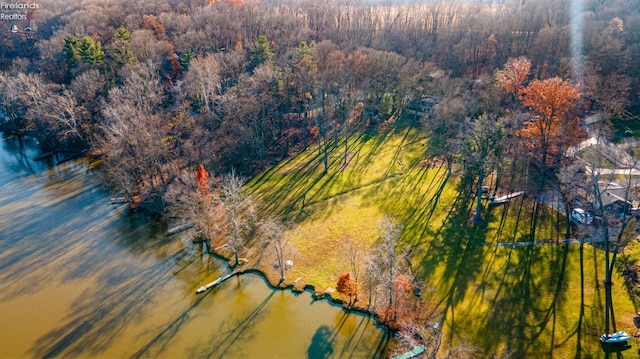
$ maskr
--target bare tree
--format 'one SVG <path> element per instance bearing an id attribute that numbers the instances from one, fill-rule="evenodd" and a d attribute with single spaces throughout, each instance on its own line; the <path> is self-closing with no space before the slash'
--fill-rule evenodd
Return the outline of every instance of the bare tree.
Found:
<path id="1" fill-rule="evenodd" d="M 217 59 L 214 55 L 208 55 L 197 58 L 189 67 L 189 70 L 185 76 L 185 81 L 192 95 L 200 101 L 204 111 L 214 111 L 215 107 L 216 97 L 220 94 L 221 88 L 220 66 Z"/>
<path id="2" fill-rule="evenodd" d="M 349 236 L 345 242 L 346 250 L 348 254 L 349 261 L 351 272 L 353 275 L 356 282 L 358 281 L 359 270 L 358 269 L 360 265 L 361 249 L 360 247 L 354 239 Z"/>
<path id="3" fill-rule="evenodd" d="M 260 234 L 267 245 L 273 246 L 276 254 L 277 264 L 280 271 L 280 283 L 284 281 L 285 277 L 285 267 L 284 252 L 288 244 L 288 238 L 285 237 L 284 232 L 285 228 L 281 221 L 275 218 L 271 217 L 262 222 L 259 227 Z"/>
<path id="4" fill-rule="evenodd" d="M 460 152 L 462 142 L 461 127 L 464 122 L 467 111 L 463 99 L 459 97 L 445 99 L 436 106 L 432 117 L 422 120 L 429 136 L 429 140 L 426 151 L 428 157 L 432 158 L 439 157 L 443 157 L 446 162 L 449 175 L 451 174 L 455 155 Z"/>
<path id="5" fill-rule="evenodd" d="M 51 86 L 46 86 L 41 98 L 33 103 L 28 112 L 28 117 L 35 121 L 42 121 L 45 126 L 52 129 L 58 137 L 58 139 L 63 141 L 71 137 L 75 137 L 83 139 L 80 130 L 80 120 L 85 110 L 77 104 L 75 99 L 70 91 L 64 90 L 60 92 L 52 90 Z"/>
<path id="6" fill-rule="evenodd" d="M 226 237 L 227 239 L 226 246 L 233 251 L 236 267 L 239 263 L 239 251 L 244 248 L 246 237 L 249 232 L 256 217 L 255 205 L 252 198 L 242 191 L 243 179 L 233 172 L 227 175 L 222 178 L 220 192 L 220 199 L 224 213 L 224 217 L 226 228 Z"/>
<path id="7" fill-rule="evenodd" d="M 173 155 L 171 149 L 175 142 L 167 140 L 167 127 L 163 126 L 164 115 L 161 111 L 164 98 L 155 67 L 147 64 L 130 66 L 122 86 L 111 89 L 102 110 L 105 122 L 102 126 L 103 137 L 101 144 L 105 153 L 104 162 L 107 168 L 108 177 L 115 186 L 126 193 L 131 201 L 136 194 L 146 194 L 166 185 L 178 169 L 171 162 Z"/>
<path id="8" fill-rule="evenodd" d="M 399 237 L 403 226 L 388 216 L 384 216 L 386 217 L 381 221 L 379 229 L 380 233 L 381 241 L 375 249 L 375 253 L 382 285 L 386 288 L 388 304 L 389 307 L 393 307 L 394 301 L 394 282 L 401 270 L 400 265 L 401 254 L 398 252 L 400 244 Z"/>
<path id="9" fill-rule="evenodd" d="M 485 176 L 491 173 L 500 163 L 499 158 L 502 151 L 504 132 L 501 120 L 487 114 L 482 114 L 472 123 L 473 131 L 466 139 L 463 147 L 466 160 L 466 167 L 470 170 L 477 171 L 478 180 L 476 190 L 476 212 L 473 218 L 473 223 L 480 223 L 482 220 L 481 214 L 482 206 L 481 200 L 483 191 L 483 183 Z"/>
<path id="10" fill-rule="evenodd" d="M 573 207 L 575 206 L 574 199 L 577 198 L 580 192 L 586 193 L 588 192 L 587 183 L 587 179 L 584 172 L 584 164 L 578 159 L 567 165 L 560 168 L 557 175 L 558 183 L 558 190 L 564 206 L 565 232 L 565 238 L 569 239 L 571 235 L 571 212 Z"/>
<path id="11" fill-rule="evenodd" d="M 623 204 L 619 212 L 605 207 L 603 199 L 611 196 L 612 187 L 618 184 L 602 179 L 602 169 L 598 168 L 593 163 L 589 169 L 589 177 L 595 215 L 602 219 L 601 231 L 604 242 L 605 256 L 605 277 L 604 281 L 605 291 L 605 334 L 610 334 L 609 329 L 613 328 L 613 332 L 617 332 L 613 307 L 611 290 L 613 273 L 617 256 L 633 238 L 637 237 L 636 228 L 636 217 L 630 214 L 631 207 L 630 202 L 632 187 L 632 171 L 637 168 L 638 163 L 634 160 L 624 177 L 625 183 L 620 189 L 623 193 L 619 198 Z"/>
<path id="12" fill-rule="evenodd" d="M 193 241 L 205 241 L 208 251 L 210 248 L 210 239 L 221 233 L 222 229 L 223 218 L 221 218 L 219 195 L 215 190 L 216 184 L 216 179 L 212 178 L 208 178 L 204 179 L 203 183 L 199 183 L 196 173 L 190 172 L 184 172 L 169 185 L 164 195 L 164 198 L 172 215 L 177 217 L 186 223 L 192 222 L 195 230 Z"/>
<path id="13" fill-rule="evenodd" d="M 25 116 L 28 107 L 21 97 L 22 92 L 19 79 L 5 72 L 0 72 L 0 109 L 9 122 L 12 128 L 8 130 L 15 131 L 23 130 L 26 125 Z"/>

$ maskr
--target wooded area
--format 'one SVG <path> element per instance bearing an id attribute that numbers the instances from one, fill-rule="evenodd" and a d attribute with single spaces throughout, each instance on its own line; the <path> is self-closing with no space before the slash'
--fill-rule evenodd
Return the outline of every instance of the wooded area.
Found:
<path id="1" fill-rule="evenodd" d="M 529 84 L 527 94 L 533 93 L 534 84 L 553 78 L 564 79 L 581 94 L 576 104 L 561 115 L 565 122 L 594 111 L 624 118 L 639 104 L 640 15 L 635 1 L 586 1 L 582 9 L 574 9 L 569 0 L 553 1 L 454 2 L 448 1 L 367 3 L 349 0 L 326 2 L 302 1 L 82 1 L 64 2 L 44 0 L 29 20 L 36 33 L 2 33 L 3 48 L 0 54 L 0 108 L 6 116 L 4 133 L 30 133 L 38 136 L 44 151 L 76 152 L 88 149 L 103 156 L 110 182 L 131 198 L 161 198 L 163 191 L 186 169 L 194 170 L 201 163 L 217 175 L 234 168 L 241 174 L 252 174 L 315 143 L 326 158 L 329 147 L 343 145 L 346 159 L 350 134 L 376 127 L 392 116 L 420 107 L 428 96 L 436 105 L 425 126 L 435 145 L 431 155 L 445 157 L 450 164 L 472 127 L 462 123 L 485 113 L 504 119 L 508 137 L 529 132 L 528 141 L 543 129 L 527 125 L 518 112 L 540 112 L 529 95 L 521 102 L 518 86 Z M 528 59 L 528 67 L 511 86 L 500 80 L 508 96 L 497 85 L 496 69 L 508 71 L 514 58 Z M 558 144 L 544 137 L 538 138 L 543 166 L 559 151 Z"/>
<path id="2" fill-rule="evenodd" d="M 0 121 L 4 135 L 37 136 L 44 153 L 87 154 L 102 159 L 104 179 L 131 204 L 170 214 L 186 222 L 194 237 L 233 255 L 233 266 L 241 264 L 250 242 L 270 246 L 280 284 L 297 283 L 288 277 L 290 241 L 282 234 L 289 230 L 286 226 L 309 213 L 315 202 L 401 178 L 412 170 L 417 181 L 437 174 L 441 183 L 436 195 L 429 186 L 418 196 L 422 182 L 394 193 L 404 199 L 418 197 L 417 205 L 427 198 L 432 212 L 386 205 L 387 215 L 395 208 L 405 222 L 385 215 L 370 251 L 345 234 L 345 252 L 351 271 L 342 269 L 335 290 L 346 298 L 345 307 L 364 306 L 392 329 L 405 329 L 405 343 L 413 343 L 415 338 L 439 339 L 435 344 L 424 344 L 435 356 L 441 339 L 417 323 L 411 288 L 423 279 L 412 275 L 416 268 L 434 269 L 424 264 L 411 268 L 410 253 L 433 238 L 468 238 L 467 244 L 435 259 L 441 261 L 463 247 L 481 251 L 493 195 L 505 194 L 501 204 L 522 195 L 512 241 L 543 242 L 561 237 L 617 237 L 612 262 L 607 251 L 605 285 L 609 290 L 617 251 L 631 240 L 635 223 L 627 212 L 632 187 L 631 170 L 615 180 L 627 180 L 626 187 L 609 183 L 601 189 L 603 169 L 566 155 L 589 137 L 622 138 L 616 127 L 640 113 L 640 6 L 636 0 L 379 1 L 185 0 L 124 1 L 123 0 L 42 1 L 28 22 L 36 31 L 0 34 Z M 381 170 L 376 165 L 355 169 L 361 152 L 369 154 L 360 162 L 376 162 L 376 148 L 390 145 L 381 140 L 375 146 L 362 138 L 385 136 L 400 122 L 418 133 L 408 142 L 400 141 L 393 155 L 385 154 L 388 168 Z M 588 227 L 571 225 L 571 209 L 581 204 L 604 224 Z M 451 231 L 433 231 L 429 222 L 437 207 L 450 204 L 442 195 L 453 200 L 441 227 L 451 224 Z M 360 177 L 348 177 L 351 185 L 337 191 L 329 179 L 334 173 L 368 172 L 369 182 Z M 609 207 L 611 201 L 603 201 L 601 193 L 625 189 L 622 215 Z M 563 210 L 544 201 L 545 194 L 558 193 Z M 636 166 L 637 160 L 613 159 L 627 169 Z M 292 160 L 291 167 L 283 161 L 302 153 L 317 155 Z M 585 117 L 600 118 L 589 130 L 585 126 Z M 244 177 L 265 176 L 244 187 Z M 253 202 L 261 194 L 273 203 Z M 485 342 L 486 353 L 499 351 Z M 471 207 L 457 199 L 474 199 Z"/>

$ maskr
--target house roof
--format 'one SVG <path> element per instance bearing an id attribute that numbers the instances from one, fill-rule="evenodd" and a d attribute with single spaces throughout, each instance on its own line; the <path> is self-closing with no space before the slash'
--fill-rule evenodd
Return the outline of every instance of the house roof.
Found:
<path id="1" fill-rule="evenodd" d="M 637 200 L 633 194 L 634 191 L 630 188 L 622 186 L 616 183 L 610 182 L 600 182 L 599 185 L 601 196 L 602 203 L 603 207 L 608 207 L 617 202 L 622 203 L 626 203 L 633 207 L 633 201 Z"/>

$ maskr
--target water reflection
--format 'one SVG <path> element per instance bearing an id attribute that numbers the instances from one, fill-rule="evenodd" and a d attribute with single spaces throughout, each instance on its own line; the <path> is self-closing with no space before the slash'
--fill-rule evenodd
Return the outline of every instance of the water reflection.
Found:
<path id="1" fill-rule="evenodd" d="M 99 185 L 86 161 L 71 161 L 56 167 L 53 163 L 31 161 L 39 153 L 27 141 L 21 146 L 15 139 L 0 142 L 0 316 L 0 357 L 20 358 L 25 357 L 151 357 L 270 358 L 339 357 L 367 358 L 380 356 L 388 339 L 370 318 L 348 313 L 323 301 L 313 301 L 309 293 L 295 295 L 288 291 L 272 291 L 261 277 L 252 274 L 233 278 L 203 295 L 195 295 L 195 289 L 229 270 L 218 261 L 205 254 L 199 246 L 164 236 L 165 224 L 140 214 L 130 214 L 123 206 L 109 205 L 107 192 Z"/>
<path id="2" fill-rule="evenodd" d="M 324 359 L 328 358 L 332 355 L 334 351 L 333 346 L 330 339 L 332 335 L 332 332 L 329 327 L 325 326 L 321 326 L 316 332 L 312 338 L 312 342 L 307 351 L 307 357 L 310 359 Z"/>

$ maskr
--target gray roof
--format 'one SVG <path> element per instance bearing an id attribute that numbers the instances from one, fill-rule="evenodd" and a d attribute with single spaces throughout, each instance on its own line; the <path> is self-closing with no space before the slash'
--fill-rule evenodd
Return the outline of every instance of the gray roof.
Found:
<path id="1" fill-rule="evenodd" d="M 601 183 L 599 184 L 602 202 L 603 207 L 607 207 L 617 202 L 621 203 L 621 204 L 626 202 L 628 205 L 633 206 L 633 201 L 637 198 L 632 194 L 634 193 L 633 189 L 619 185 L 616 183 L 608 182 L 610 183 Z"/>

